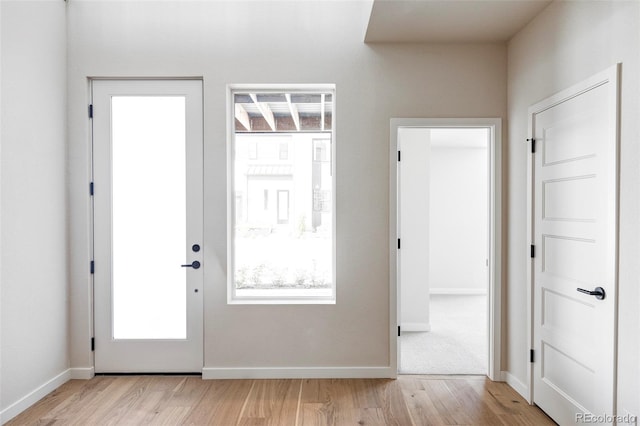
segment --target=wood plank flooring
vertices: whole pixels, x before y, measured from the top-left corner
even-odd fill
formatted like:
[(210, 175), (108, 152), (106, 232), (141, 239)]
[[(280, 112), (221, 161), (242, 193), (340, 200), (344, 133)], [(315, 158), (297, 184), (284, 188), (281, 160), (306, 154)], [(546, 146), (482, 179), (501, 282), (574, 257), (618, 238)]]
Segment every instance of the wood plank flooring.
[(427, 425), (555, 425), (538, 407), (528, 405), (514, 390), (504, 383), (493, 382), (481, 376), (400, 376), (398, 380), (378, 379), (302, 379), (280, 380), (204, 380), (196, 376), (98, 376), (88, 381), (72, 380), (51, 393), (35, 405), (12, 420), (7, 425), (183, 425), (261, 426), (378, 425), (418, 426)]

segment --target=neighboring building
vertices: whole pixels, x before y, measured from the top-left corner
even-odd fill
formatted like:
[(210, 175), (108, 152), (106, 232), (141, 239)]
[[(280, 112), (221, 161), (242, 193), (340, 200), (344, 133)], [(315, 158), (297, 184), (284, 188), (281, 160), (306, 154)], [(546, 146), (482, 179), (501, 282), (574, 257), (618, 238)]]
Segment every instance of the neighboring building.
[(287, 231), (293, 233), (300, 233), (308, 231), (317, 232), (330, 225), (331, 217), (331, 143), (330, 136), (320, 133), (276, 133), (272, 134), (258, 133), (238, 133), (236, 137), (235, 162), (235, 218), (237, 227), (261, 232)]

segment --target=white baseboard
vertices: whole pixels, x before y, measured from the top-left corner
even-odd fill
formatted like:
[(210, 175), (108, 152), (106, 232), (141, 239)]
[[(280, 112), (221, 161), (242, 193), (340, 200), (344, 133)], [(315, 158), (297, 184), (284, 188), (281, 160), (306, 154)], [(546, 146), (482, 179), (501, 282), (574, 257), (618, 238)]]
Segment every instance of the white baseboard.
[(508, 371), (502, 371), (502, 379), (517, 392), (527, 401), (529, 400), (529, 393), (528, 386), (518, 379)]
[(430, 325), (430, 323), (416, 323), (404, 322), (406, 323), (401, 323), (401, 331), (404, 332), (427, 332), (431, 330)]
[(483, 288), (429, 288), (429, 293), (433, 295), (487, 295), (487, 289)]
[(202, 378), (206, 380), (215, 379), (288, 379), (307, 378), (311, 379), (330, 378), (396, 378), (398, 372), (389, 367), (322, 367), (316, 368), (312, 367), (308, 368), (216, 368), (206, 367), (202, 369)]
[(43, 398), (48, 394), (62, 385), (71, 379), (71, 373), (69, 368), (46, 382), (29, 393), (0, 412), (0, 424), (4, 424), (18, 415), (30, 407)]
[(70, 368), (70, 379), (88, 380), (92, 379), (95, 375), (95, 371), (94, 367), (86, 367), (82, 368)]

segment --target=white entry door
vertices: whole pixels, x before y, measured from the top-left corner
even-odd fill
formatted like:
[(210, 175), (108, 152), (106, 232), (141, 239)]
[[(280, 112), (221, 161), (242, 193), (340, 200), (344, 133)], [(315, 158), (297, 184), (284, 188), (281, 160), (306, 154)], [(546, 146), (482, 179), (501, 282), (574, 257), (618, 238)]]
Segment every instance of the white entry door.
[(202, 81), (197, 80), (93, 80), (92, 85), (94, 200), (94, 268), (95, 372), (201, 372), (203, 364), (203, 266), (202, 262), (203, 206), (203, 161)]
[(533, 266), (534, 330), (534, 357), (533, 370), (534, 402), (561, 425), (586, 423), (587, 416), (614, 415), (616, 325), (617, 229), (617, 69), (615, 67), (530, 108), (532, 136), (535, 144), (533, 159), (533, 220), (534, 257)]

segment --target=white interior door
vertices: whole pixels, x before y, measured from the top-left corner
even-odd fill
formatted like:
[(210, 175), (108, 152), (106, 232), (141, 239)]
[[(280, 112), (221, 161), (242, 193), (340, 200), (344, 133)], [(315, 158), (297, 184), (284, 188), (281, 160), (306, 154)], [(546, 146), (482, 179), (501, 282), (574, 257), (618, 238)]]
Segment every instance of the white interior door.
[(429, 229), (429, 209), (430, 139), (430, 130), (423, 128), (399, 128), (398, 133), (398, 149), (403, 157), (398, 164), (398, 234), (399, 238), (398, 263), (398, 280), (400, 292), (400, 324), (402, 332), (425, 332), (430, 330), (429, 293), (429, 246), (430, 242)]
[(534, 167), (533, 234), (535, 249), (533, 265), (534, 330), (534, 402), (561, 425), (585, 423), (584, 415), (614, 414), (616, 325), (617, 169), (617, 69), (614, 68), (530, 108), (533, 137), (536, 147), (533, 157)]
[(203, 203), (203, 162), (202, 82), (198, 80), (93, 80), (92, 86), (94, 199), (94, 258), (95, 372), (201, 372), (203, 364), (203, 267), (202, 263)]

